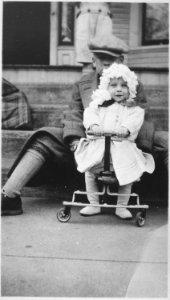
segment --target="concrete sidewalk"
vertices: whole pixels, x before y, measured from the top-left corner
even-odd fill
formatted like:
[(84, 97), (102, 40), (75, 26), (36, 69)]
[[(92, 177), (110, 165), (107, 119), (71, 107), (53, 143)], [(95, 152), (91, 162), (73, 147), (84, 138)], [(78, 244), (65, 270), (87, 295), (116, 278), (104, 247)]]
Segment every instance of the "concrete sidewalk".
[(1, 290), (2, 296), (63, 297), (139, 297), (167, 297), (167, 283), (168, 269), (167, 265), (168, 237), (168, 225), (167, 207), (156, 207), (148, 209), (145, 227), (140, 228), (135, 225), (134, 221), (123, 221), (114, 216), (113, 211), (108, 210), (109, 213), (87, 218), (80, 216), (78, 207), (72, 208), (72, 219), (67, 223), (60, 223), (55, 216), (61, 204), (56, 203), (56, 200), (24, 198), (23, 202), (24, 214), (19, 216), (2, 218), (2, 249)]

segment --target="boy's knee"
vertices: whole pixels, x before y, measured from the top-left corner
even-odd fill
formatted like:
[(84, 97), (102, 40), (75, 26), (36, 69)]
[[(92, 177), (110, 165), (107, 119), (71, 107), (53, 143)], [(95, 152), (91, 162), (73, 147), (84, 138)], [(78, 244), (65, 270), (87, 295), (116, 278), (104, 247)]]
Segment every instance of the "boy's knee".
[(156, 156), (161, 164), (162, 165), (168, 170), (168, 132), (164, 131), (156, 131), (154, 136), (153, 147), (154, 152)]
[(43, 143), (40, 139), (36, 138), (31, 144), (29, 148), (30, 149), (32, 149), (36, 151), (41, 154), (44, 158), (45, 160), (49, 159), (50, 155), (50, 151), (49, 150)]
[(168, 132), (166, 131), (155, 131), (153, 143), (154, 150), (157, 151), (168, 151)]

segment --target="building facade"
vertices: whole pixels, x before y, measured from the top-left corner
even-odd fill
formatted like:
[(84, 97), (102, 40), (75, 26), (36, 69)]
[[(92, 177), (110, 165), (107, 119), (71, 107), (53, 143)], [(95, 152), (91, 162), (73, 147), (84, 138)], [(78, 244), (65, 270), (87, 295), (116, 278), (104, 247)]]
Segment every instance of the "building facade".
[[(89, 37), (98, 33), (111, 31), (118, 37), (124, 40), (129, 45), (129, 52), (125, 60), (129, 67), (135, 71), (144, 85), (150, 103), (157, 111), (156, 115), (160, 115), (165, 125), (161, 125), (161, 129), (167, 129), (168, 124), (167, 119), (168, 95), (169, 34), (168, 30), (169, 10), (169, 6), (168, 1), (140, 3), (122, 2), (67, 2), (3, 2), (3, 76), (16, 84), (27, 83), (47, 83), (65, 82), (72, 83), (80, 77), (84, 66), (90, 66), (91, 61), (91, 57), (88, 51), (87, 42)], [(60, 72), (61, 77), (54, 76)]]
[[(77, 65), (76, 49), (77, 41), (84, 29), (87, 34), (83, 37), (86, 39), (92, 30), (95, 31), (96, 27), (108, 31), (109, 25), (103, 20), (108, 18), (112, 24), (112, 30), (115, 35), (123, 39), (128, 45), (130, 49), (128, 59), (129, 66), (138, 67), (167, 68), (168, 64), (168, 41), (169, 35), (168, 31), (169, 7), (168, 3), (131, 3), (111, 2), (109, 3), (103, 2), (15, 2), (4, 2), (3, 27), (3, 52), (4, 64), (39, 65), (47, 65), (51, 66), (62, 65)], [(93, 32), (94, 35), (98, 33)]]

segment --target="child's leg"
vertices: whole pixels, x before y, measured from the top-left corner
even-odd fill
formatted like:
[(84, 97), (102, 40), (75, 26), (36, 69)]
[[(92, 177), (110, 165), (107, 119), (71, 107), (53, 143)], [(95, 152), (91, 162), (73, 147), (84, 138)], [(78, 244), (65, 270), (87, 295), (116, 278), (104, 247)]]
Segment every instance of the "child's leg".
[[(92, 204), (99, 204), (99, 196), (94, 194), (94, 192), (98, 192), (98, 186), (96, 180), (96, 176), (91, 172), (87, 171), (86, 173), (85, 171), (85, 175), (86, 191), (93, 194), (88, 194), (87, 197), (91, 205)], [(99, 207), (88, 206), (84, 208), (80, 211), (80, 213), (81, 215), (88, 216), (99, 214), (101, 212), (101, 208)]]
[(91, 193), (93, 194), (88, 194), (87, 197), (90, 203), (93, 204), (98, 204), (99, 202), (99, 196), (94, 194), (94, 192), (98, 192), (98, 185), (96, 181), (96, 177), (93, 173), (89, 172), (86, 172), (85, 175), (86, 191), (90, 193)]
[[(129, 195), (131, 192), (132, 187), (132, 183), (129, 184), (121, 186), (119, 186), (118, 193), (119, 194), (118, 197), (117, 203), (118, 205), (122, 205), (126, 206), (128, 204), (130, 196)], [(122, 207), (123, 208), (116, 208), (115, 213), (118, 216), (123, 219), (128, 219), (132, 218), (132, 215), (130, 211), (126, 208)], [(126, 195), (120, 195), (122, 194), (128, 194)]]

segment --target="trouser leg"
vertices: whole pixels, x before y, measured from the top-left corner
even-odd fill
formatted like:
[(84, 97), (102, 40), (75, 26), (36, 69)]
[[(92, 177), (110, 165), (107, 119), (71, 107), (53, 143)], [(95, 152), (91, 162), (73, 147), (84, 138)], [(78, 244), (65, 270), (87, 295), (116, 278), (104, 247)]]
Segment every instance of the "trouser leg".
[(20, 193), (22, 189), (32, 177), (34, 175), (35, 175), (45, 162), (45, 159), (43, 155), (37, 151), (33, 149), (30, 149), (26, 151), (26, 152), (10, 177), (7, 181), (2, 190), (5, 195), (11, 198), (13, 198), (20, 194)]
[(20, 195), (22, 189), (29, 181), (41, 168), (44, 164), (49, 158), (50, 156), (50, 152), (48, 148), (42, 143), (42, 138), (37, 138), (32, 141), (32, 142), (29, 147), (24, 153), (21, 159), (10, 176), (3, 188), (2, 193), (11, 198), (13, 198), (19, 195)]
[[(22, 189), (31, 179), (31, 183), (36, 183), (40, 184), (44, 183), (43, 177), (46, 181), (46, 182), (54, 176), (57, 182), (60, 177), (64, 174), (64, 172), (69, 174), (69, 170), (70, 170), (74, 167), (75, 169), (75, 164), (73, 160), (73, 156), (70, 152), (68, 147), (64, 144), (62, 136), (62, 130), (56, 129), (55, 132), (55, 137), (45, 132), (45, 130), (34, 135), (31, 140), (27, 142), (21, 151), (13, 165), (9, 173), (9, 178), (3, 188), (1, 202), (1, 215), (16, 215), (22, 213), (22, 205), (20, 195)], [(52, 168), (54, 172), (52, 175)], [(44, 174), (47, 176), (40, 176)]]
[[(19, 166), (19, 172), (17, 172), (21, 174), (21, 182), (24, 176), (24, 185), (28, 185), (26, 184), (29, 183), (38, 185), (50, 182), (57, 183), (62, 181), (62, 179), (70, 179), (69, 173), (73, 169), (75, 172), (75, 164), (71, 153), (68, 147), (64, 144), (63, 140), (63, 136), (62, 129), (55, 129), (55, 137), (45, 132), (46, 128), (41, 132), (35, 133), (31, 141), (24, 146), (13, 165), (9, 173), (9, 178), (16, 178), (15, 182), (16, 183), (20, 180), (18, 176), (16, 177), (16, 170)], [(33, 154), (38, 153), (32, 156), (28, 155), (27, 151), (31, 149), (35, 150)], [(11, 196), (16, 194), (16, 188), (13, 193), (11, 188), (9, 192), (9, 184), (8, 187), (8, 192)], [(23, 163), (23, 158), (24, 158), (24, 164), (26, 163), (27, 167), (20, 167)], [(31, 169), (28, 173), (28, 164)], [(26, 160), (24, 157), (27, 153)], [(5, 186), (6, 190), (7, 188), (6, 184)]]

